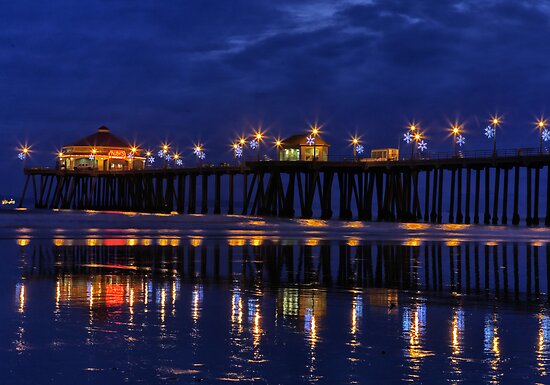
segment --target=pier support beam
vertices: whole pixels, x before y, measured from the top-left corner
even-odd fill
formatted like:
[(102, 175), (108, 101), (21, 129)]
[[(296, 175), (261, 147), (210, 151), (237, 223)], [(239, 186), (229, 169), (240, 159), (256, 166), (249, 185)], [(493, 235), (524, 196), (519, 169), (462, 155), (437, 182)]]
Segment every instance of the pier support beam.
[(491, 220), (490, 213), (490, 168), (486, 166), (485, 171), (485, 194), (484, 215), (484, 224), (490, 224), (490, 218)]
[(505, 167), (504, 171), (503, 192), (502, 212), (501, 223), (505, 225), (507, 224), (507, 214), (508, 196), (508, 192), (509, 188), (508, 187), (509, 169)]
[(500, 176), (500, 168), (496, 167), (495, 169), (495, 173), (494, 194), (494, 199), (492, 224), (497, 226), (498, 222), (498, 208), (499, 198)]
[(513, 211), (512, 224), (514, 225), (518, 225), (520, 221), (519, 210), (519, 181), (520, 171), (519, 166), (515, 166), (514, 177), (514, 196)]

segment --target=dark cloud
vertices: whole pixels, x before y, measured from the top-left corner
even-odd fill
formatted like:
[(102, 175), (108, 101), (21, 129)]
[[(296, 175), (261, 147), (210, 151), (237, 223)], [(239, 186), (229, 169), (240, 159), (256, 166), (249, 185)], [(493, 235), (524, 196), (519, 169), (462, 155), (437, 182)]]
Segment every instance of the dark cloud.
[[(506, 130), (500, 138), (502, 146), (537, 145), (530, 126), (533, 116), (544, 111), (549, 95), (550, 75), (546, 69), (550, 58), (548, 45), (550, 5), (549, 1), (369, 1), (347, 0), (339, 2), (324, 0), (296, 1), (126, 1), (108, 2), (59, 0), (50, 2), (17, 1), (3, 4), (0, 20), (0, 146), (5, 156), (0, 162), (3, 175), (11, 175), (16, 167), (14, 147), (18, 140), (35, 143), (35, 161), (47, 162), (54, 148), (86, 134), (105, 123), (117, 132), (151, 146), (169, 138), (181, 148), (201, 138), (213, 154), (224, 154), (229, 137), (261, 122), (273, 132), (285, 135), (305, 128), (308, 121), (326, 122), (325, 131), (335, 153), (347, 151), (343, 138), (347, 132), (362, 131), (370, 146), (395, 145), (407, 119), (419, 119), (430, 131), (430, 146), (444, 151), (449, 147), (442, 130), (448, 119), (463, 118), (471, 134), (468, 143), (473, 149), (489, 146), (480, 133), (486, 116), (497, 109), (506, 114)], [(19, 188), (19, 179), (15, 184), (4, 188), (15, 193)]]

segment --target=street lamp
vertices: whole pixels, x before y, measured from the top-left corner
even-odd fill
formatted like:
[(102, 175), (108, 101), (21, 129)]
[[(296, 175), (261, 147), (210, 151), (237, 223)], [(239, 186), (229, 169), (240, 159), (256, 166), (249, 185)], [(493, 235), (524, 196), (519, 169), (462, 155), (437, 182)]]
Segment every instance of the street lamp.
[(282, 140), (279, 138), (277, 138), (274, 143), (275, 148), (276, 146), (277, 154), (277, 160), (281, 160), (280, 157), (280, 152), (282, 148), (283, 144)]
[(415, 123), (412, 123), (407, 126), (408, 130), (404, 135), (404, 139), (403, 139), (407, 144), (411, 143), (411, 159), (413, 159), (414, 158), (415, 148), (417, 146), (418, 142), (422, 137), (419, 130), (420, 130), (419, 125)]
[(131, 161), (132, 171), (134, 168), (134, 158), (138, 150), (138, 149), (135, 145), (133, 146), (132, 146), (130, 150), (131, 157)]
[(162, 143), (161, 152), (162, 156), (164, 159), (164, 168), (167, 168), (168, 162), (168, 157), (167, 157), (169, 149), (169, 145), (165, 143), (163, 145)]
[(463, 145), (464, 139), (462, 135), (461, 136), (462, 130), (462, 125), (455, 123), (455, 124), (451, 126), (451, 132), (453, 136), (453, 157), (456, 157), (457, 153), (456, 150), (457, 140), (458, 138), (458, 143), (461, 147)]
[(536, 123), (537, 128), (539, 129), (540, 146), (539, 150), (541, 154), (543, 150), (543, 140), (547, 140), (550, 139), (550, 135), (546, 129), (547, 124), (547, 120), (541, 117)]
[(496, 155), (497, 150), (496, 149), (496, 144), (497, 128), (501, 125), (502, 121), (502, 118), (496, 114), (490, 117), (490, 126), (485, 129), (485, 135), (489, 138), (493, 138), (493, 155)]
[(23, 167), (26, 168), (26, 162), (30, 152), (30, 148), (29, 147), (25, 145), (19, 149), (20, 151), (19, 155), (18, 153), (18, 158), (23, 161)]
[(311, 136), (313, 139), (313, 159), (314, 161), (317, 159), (316, 148), (316, 137), (319, 135), (320, 131), (320, 127), (318, 127), (315, 123), (312, 127), (311, 125)]
[[(260, 161), (260, 149), (261, 143), (265, 137), (264, 137), (263, 133), (259, 130), (255, 132), (254, 135), (255, 146), (258, 152), (257, 155), (257, 161)], [(251, 148), (253, 147), (252, 145)]]

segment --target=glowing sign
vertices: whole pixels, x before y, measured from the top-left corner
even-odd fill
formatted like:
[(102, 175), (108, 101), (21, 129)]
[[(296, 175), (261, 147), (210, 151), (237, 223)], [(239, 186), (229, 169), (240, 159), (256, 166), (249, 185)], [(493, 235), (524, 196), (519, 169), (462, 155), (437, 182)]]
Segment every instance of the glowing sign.
[(109, 158), (120, 159), (124, 159), (126, 156), (126, 151), (124, 150), (110, 150), (108, 154)]

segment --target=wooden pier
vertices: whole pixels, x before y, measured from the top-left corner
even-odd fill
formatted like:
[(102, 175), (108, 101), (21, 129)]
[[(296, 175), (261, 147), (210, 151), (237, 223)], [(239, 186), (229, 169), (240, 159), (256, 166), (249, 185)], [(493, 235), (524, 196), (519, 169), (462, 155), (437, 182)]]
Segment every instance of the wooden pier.
[(26, 168), (22, 203), (31, 184), (35, 208), (145, 212), (192, 214), (198, 213), (229, 214), (330, 219), (336, 216), (343, 220), (384, 221), (421, 221), (435, 223), (452, 223), (515, 224), (538, 225), (542, 215), (546, 226), (550, 225), (550, 154), (524, 149), (520, 150), (499, 151), (496, 155), (479, 153), (469, 156), (390, 161), (355, 162), (351, 161), (294, 161), (290, 162), (274, 161), (246, 162), (239, 166), (211, 166), (151, 169), (115, 172), (89, 170), (69, 171), (44, 168)]

